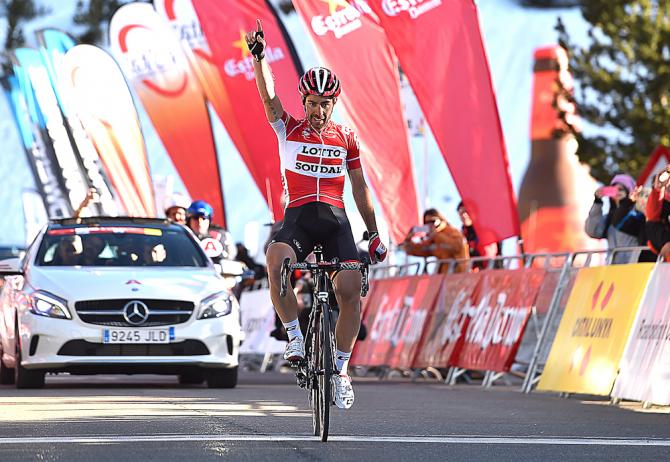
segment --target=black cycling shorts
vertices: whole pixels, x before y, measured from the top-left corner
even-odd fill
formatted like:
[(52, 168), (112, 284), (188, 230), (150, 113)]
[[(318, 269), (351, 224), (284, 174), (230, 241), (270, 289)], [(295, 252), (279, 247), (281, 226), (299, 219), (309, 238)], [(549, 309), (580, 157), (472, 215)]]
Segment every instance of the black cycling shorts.
[(316, 244), (322, 244), (324, 260), (330, 260), (336, 257), (341, 261), (347, 261), (358, 260), (358, 253), (347, 216), (345, 210), (322, 202), (311, 202), (300, 206), (286, 209), (285, 215), (282, 227), (272, 241), (285, 243), (291, 246), (296, 253), (297, 261), (301, 262), (312, 252)]

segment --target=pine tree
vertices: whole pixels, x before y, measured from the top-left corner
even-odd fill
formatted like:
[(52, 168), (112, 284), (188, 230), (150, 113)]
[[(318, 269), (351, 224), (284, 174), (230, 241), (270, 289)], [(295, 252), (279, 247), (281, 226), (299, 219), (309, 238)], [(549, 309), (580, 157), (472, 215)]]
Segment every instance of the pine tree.
[(582, 161), (590, 166), (593, 175), (601, 181), (608, 181), (613, 173), (623, 171), (635, 175), (639, 174), (653, 149), (659, 144), (670, 145), (670, 0), (582, 0), (580, 8), (584, 18), (589, 24), (589, 45), (583, 48), (572, 43), (569, 32), (559, 18), (556, 29), (559, 33), (559, 42), (570, 52), (570, 65), (577, 84), (577, 89), (574, 96), (582, 118), (592, 128), (576, 134), (579, 144), (578, 154)]
[[(5, 17), (7, 22), (7, 26), (5, 39), (2, 50), (9, 51), (25, 45), (25, 38), (22, 25), (28, 21), (47, 12), (45, 8), (39, 7), (31, 0), (0, 0), (0, 17)], [(2, 74), (6, 74), (11, 72), (11, 64), (6, 54), (0, 57), (0, 66)]]
[(89, 0), (85, 2), (82, 0), (78, 0), (74, 19), (74, 23), (87, 26), (87, 30), (79, 36), (79, 40), (83, 43), (94, 44), (100, 44), (106, 33), (109, 22), (118, 8), (133, 0)]

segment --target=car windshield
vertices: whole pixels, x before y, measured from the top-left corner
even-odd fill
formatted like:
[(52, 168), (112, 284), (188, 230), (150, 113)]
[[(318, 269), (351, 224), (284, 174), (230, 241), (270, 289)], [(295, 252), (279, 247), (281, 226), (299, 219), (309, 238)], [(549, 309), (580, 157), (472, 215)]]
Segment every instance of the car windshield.
[(207, 259), (196, 242), (189, 238), (183, 229), (121, 226), (107, 227), (68, 227), (48, 229), (40, 245), (36, 260), (37, 266), (95, 266), (128, 267), (152, 266), (167, 267), (207, 267)]

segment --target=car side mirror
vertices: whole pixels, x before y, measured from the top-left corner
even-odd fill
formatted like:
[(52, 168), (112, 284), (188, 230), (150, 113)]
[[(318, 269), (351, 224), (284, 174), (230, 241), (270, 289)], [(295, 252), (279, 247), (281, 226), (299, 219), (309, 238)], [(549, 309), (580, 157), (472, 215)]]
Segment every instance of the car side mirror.
[(22, 259), (18, 257), (14, 258), (0, 260), (0, 277), (8, 276), (23, 275), (24, 273), (22, 267)]
[(227, 276), (240, 276), (243, 274), (245, 266), (244, 263), (233, 260), (226, 260), (224, 259), (214, 265), (218, 273)]

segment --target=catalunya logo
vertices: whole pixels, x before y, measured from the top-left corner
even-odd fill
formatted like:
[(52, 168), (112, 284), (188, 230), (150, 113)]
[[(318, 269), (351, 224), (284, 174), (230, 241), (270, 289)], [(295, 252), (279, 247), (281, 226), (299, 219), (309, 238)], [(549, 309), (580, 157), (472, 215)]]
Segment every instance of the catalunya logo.
[[(580, 317), (576, 319), (573, 325), (571, 335), (574, 338), (595, 339), (609, 339), (611, 332), (614, 319), (610, 317), (600, 317), (605, 313), (614, 294), (615, 288), (614, 283), (610, 283), (606, 290), (604, 281), (601, 281), (594, 292), (591, 302), (590, 312), (588, 316)], [(577, 371), (580, 376), (583, 376), (589, 364), (593, 345), (591, 341), (585, 352), (584, 349), (585, 345), (579, 345), (572, 354), (569, 369), (570, 372)]]

